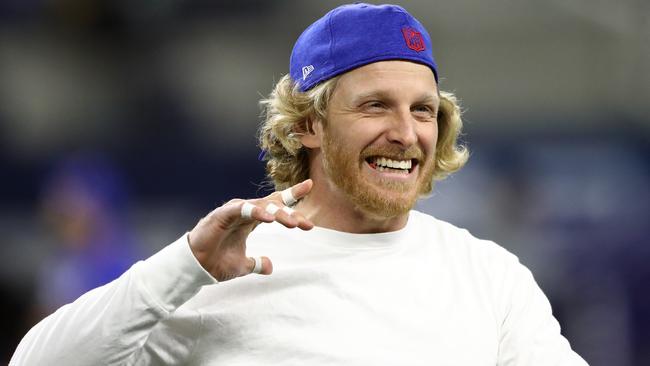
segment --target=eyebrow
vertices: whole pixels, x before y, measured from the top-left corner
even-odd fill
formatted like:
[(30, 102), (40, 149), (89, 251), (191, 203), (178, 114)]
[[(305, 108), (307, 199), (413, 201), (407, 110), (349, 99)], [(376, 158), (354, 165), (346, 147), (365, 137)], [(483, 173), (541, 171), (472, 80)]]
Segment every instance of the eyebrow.
[(430, 94), (428, 93), (423, 95), (417, 100), (420, 102), (438, 102), (439, 104), (440, 99), (441, 99), (439, 94)]
[[(372, 91), (360, 94), (356, 96), (352, 99), (353, 104), (356, 105), (363, 101), (375, 98), (385, 100), (393, 100), (392, 96), (388, 93), (384, 91), (379, 90), (377, 91)], [(432, 103), (439, 102), (440, 98), (439, 93), (434, 94), (432, 93), (424, 93), (416, 99), (417, 103)]]

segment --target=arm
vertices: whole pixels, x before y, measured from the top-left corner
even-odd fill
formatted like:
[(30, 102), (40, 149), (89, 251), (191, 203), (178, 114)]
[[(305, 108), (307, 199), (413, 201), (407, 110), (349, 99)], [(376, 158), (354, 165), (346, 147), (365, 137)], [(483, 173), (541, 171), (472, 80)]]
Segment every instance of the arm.
[(560, 333), (560, 325), (552, 314), (551, 306), (548, 300), (534, 279), (530, 271), (515, 259), (508, 264), (503, 281), (502, 305), (503, 313), (499, 351), (498, 366), (528, 365), (535, 366), (587, 366), (586, 362), (572, 350), (569, 343)]
[[(271, 203), (282, 206), (281, 192), (276, 192), (264, 198), (253, 200), (233, 200), (216, 209), (201, 220), (192, 231), (145, 261), (137, 263), (115, 281), (86, 293), (74, 302), (64, 306), (32, 328), (22, 340), (11, 360), (9, 365), (59, 365), (133, 364), (135, 354), (144, 344), (155, 326), (197, 293), (202, 286), (250, 274), (255, 266), (255, 260), (246, 256), (246, 238), (258, 223), (277, 221), (291, 228), (311, 229), (314, 225), (297, 212), (289, 213), (282, 210), (272, 213), (267, 212), (266, 207)], [(309, 180), (291, 188), (294, 196), (299, 199), (309, 192), (312, 184)], [(263, 257), (261, 274), (269, 274), (273, 271), (270, 258)], [(242, 217), (241, 210), (246, 201), (254, 206), (249, 217)]]
[(186, 301), (197, 293), (201, 286), (217, 282), (195, 262), (185, 236), (145, 261), (139, 262), (113, 282), (88, 292), (72, 303), (64, 306), (32, 328), (20, 343), (10, 363), (12, 365), (35, 365), (54, 364), (77, 365), (106, 364), (124, 364), (133, 352), (142, 346), (154, 326)]

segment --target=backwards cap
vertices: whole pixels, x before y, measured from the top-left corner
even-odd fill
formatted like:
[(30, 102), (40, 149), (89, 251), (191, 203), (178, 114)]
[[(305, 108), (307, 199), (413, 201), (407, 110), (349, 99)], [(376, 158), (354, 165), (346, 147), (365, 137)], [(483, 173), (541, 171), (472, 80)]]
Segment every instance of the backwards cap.
[(294, 45), (290, 60), (290, 74), (293, 81), (298, 83), (301, 91), (307, 91), (319, 83), (350, 70), (370, 63), (386, 60), (408, 60), (426, 65), (432, 69), (436, 82), (438, 82), (437, 66), (432, 54), (430, 36), (420, 22), (398, 5), (375, 5), (359, 3), (340, 6), (332, 10), (312, 24), (303, 32)]

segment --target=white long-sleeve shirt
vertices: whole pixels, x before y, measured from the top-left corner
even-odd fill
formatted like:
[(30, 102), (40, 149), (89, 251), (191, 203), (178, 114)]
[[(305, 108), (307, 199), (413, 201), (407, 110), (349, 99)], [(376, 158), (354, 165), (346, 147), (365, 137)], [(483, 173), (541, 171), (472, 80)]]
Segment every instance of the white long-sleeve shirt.
[(274, 273), (269, 276), (251, 275), (218, 284), (196, 261), (184, 236), (147, 260), (137, 263), (117, 280), (87, 293), (73, 303), (63, 307), (30, 330), (17, 349), (9, 365), (244, 365), (267, 364), (298, 365), (540, 365), (586, 365), (585, 361), (572, 351), (552, 314), (549, 303), (529, 272), (513, 255), (492, 242), (476, 239), (466, 231), (413, 210), (406, 226), (399, 231), (376, 234), (350, 234), (317, 227), (310, 231), (290, 230), (276, 223), (259, 225), (247, 240), (248, 255), (268, 255), (274, 262)]

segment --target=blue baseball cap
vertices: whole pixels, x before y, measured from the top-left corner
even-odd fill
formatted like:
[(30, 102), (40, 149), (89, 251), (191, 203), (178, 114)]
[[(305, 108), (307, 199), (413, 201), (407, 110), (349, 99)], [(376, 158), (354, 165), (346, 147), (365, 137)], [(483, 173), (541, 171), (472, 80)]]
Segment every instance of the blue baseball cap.
[(299, 89), (304, 92), (321, 82), (358, 67), (374, 62), (388, 60), (406, 60), (424, 64), (432, 69), (436, 82), (438, 82), (437, 66), (432, 54), (430, 36), (420, 22), (399, 5), (375, 5), (363, 3), (338, 6), (309, 26), (300, 36), (294, 46), (290, 60), (290, 75), (293, 81), (299, 83)]

